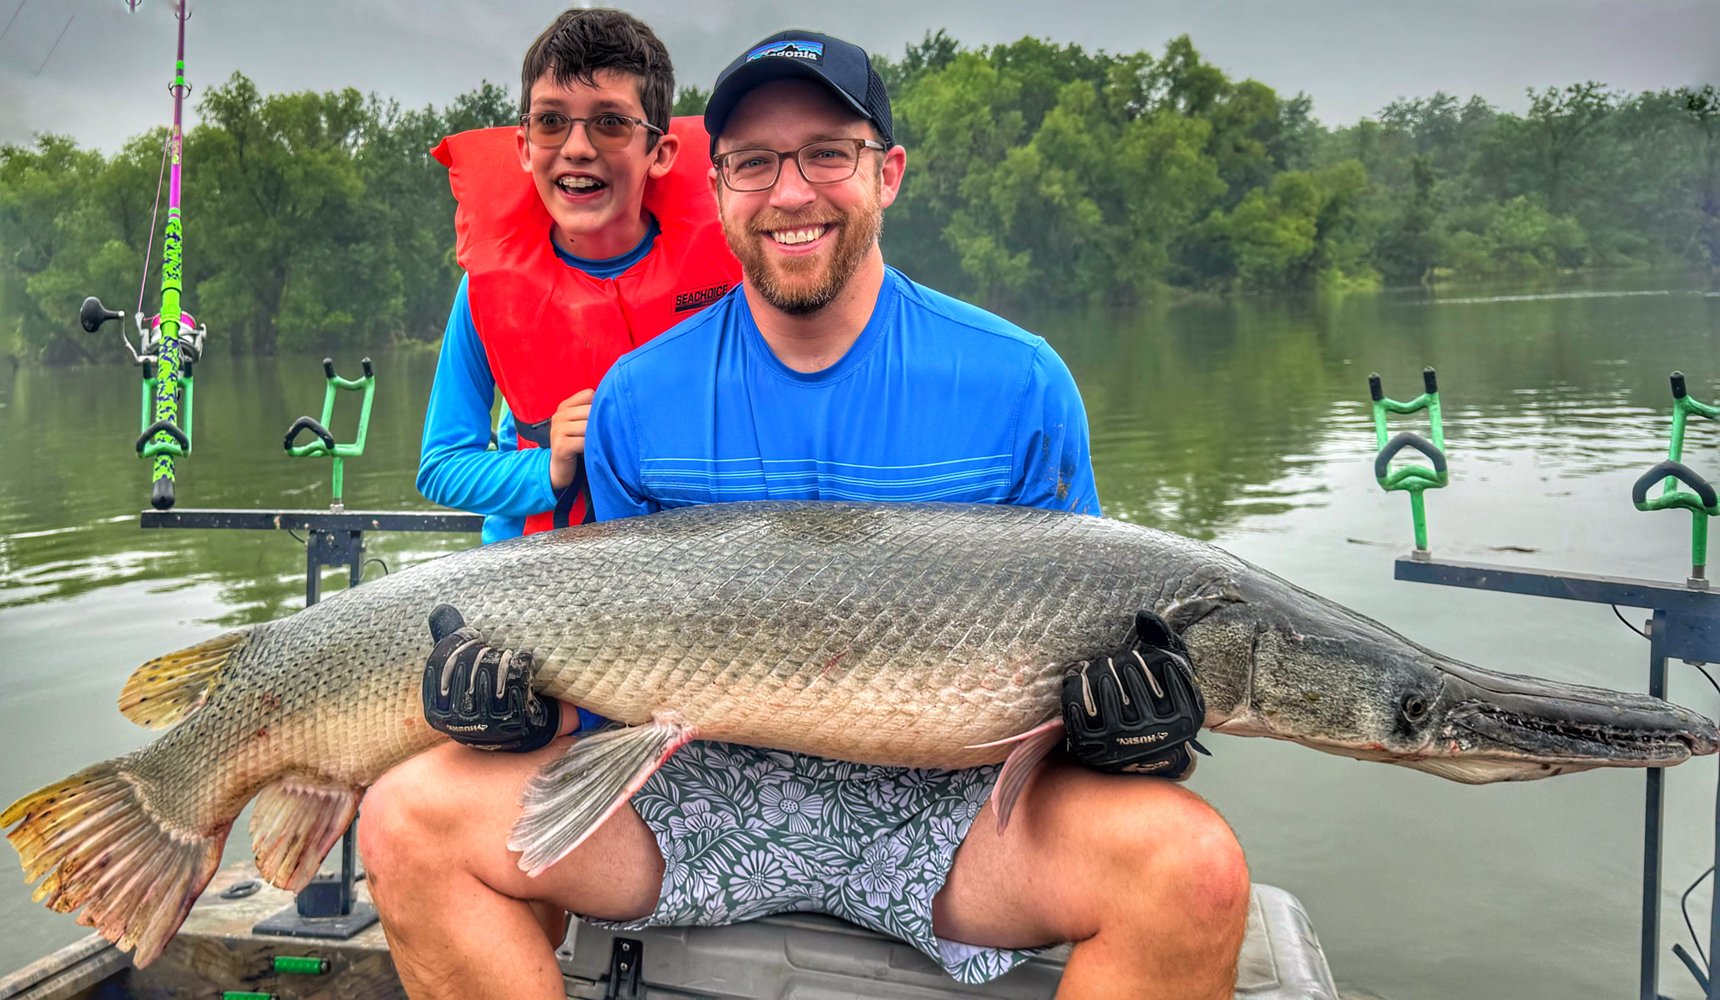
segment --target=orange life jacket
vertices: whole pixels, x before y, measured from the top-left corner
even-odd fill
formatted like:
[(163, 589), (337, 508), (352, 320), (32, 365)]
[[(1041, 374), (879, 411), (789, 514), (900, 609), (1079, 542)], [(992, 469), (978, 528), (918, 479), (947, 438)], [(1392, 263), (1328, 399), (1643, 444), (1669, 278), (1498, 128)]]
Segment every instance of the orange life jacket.
[[(469, 131), (444, 138), (431, 153), (448, 168), (454, 199), (457, 261), (467, 274), (470, 310), (493, 376), (519, 428), (519, 448), (547, 446), (547, 422), (562, 401), (582, 389), (594, 388), (617, 358), (721, 297), (740, 280), (740, 268), (723, 237), (709, 183), (709, 139), (698, 116), (672, 119), (669, 130), (681, 140), (671, 172), (646, 182), (642, 204), (656, 219), (661, 230), (648, 254), (614, 278), (597, 279), (558, 258), (550, 238), (553, 221), (539, 197), (531, 174), (520, 167), (514, 126)], [(526, 534), (590, 519), (582, 465), (557, 510), (532, 515), (525, 521)]]

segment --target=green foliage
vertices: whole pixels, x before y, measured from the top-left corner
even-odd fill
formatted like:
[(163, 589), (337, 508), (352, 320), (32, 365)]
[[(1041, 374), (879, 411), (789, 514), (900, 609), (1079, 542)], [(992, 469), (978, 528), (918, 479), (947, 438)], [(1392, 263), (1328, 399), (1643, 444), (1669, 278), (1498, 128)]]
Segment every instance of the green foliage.
[(1701, 89), (1683, 88), (1667, 96), (1673, 106), (1681, 106), (1687, 123), (1694, 131), (1693, 142), (1697, 149), (1696, 179), (1697, 203), (1696, 232), (1692, 241), (1697, 251), (1704, 255), (1709, 266), (1720, 267), (1720, 89), (1713, 84), (1705, 84)]
[[(459, 275), (452, 256), (452, 199), (445, 170), (428, 153), (444, 134), (510, 123), (517, 113), (505, 89), (486, 82), (445, 108), (406, 111), (353, 90), (264, 96), (240, 74), (204, 94), (199, 105), (202, 122), (185, 136), (184, 209), (186, 308), (211, 328), (213, 350), (269, 354), (279, 350), (372, 350), (403, 340), (433, 340), (439, 336)], [(86, 335), (74, 320), (80, 300), (93, 293), (130, 316), (142, 287), (145, 312), (158, 302), (163, 212), (155, 206), (167, 132), (159, 128), (132, 140), (111, 158), (78, 149), (66, 138), (42, 135), (31, 145), (0, 148), (0, 351), (53, 362), (115, 357), (114, 330)]]
[[(1032, 38), (974, 49), (937, 30), (894, 58), (872, 57), (893, 96), (897, 138), (910, 157), (904, 188), (887, 216), (886, 251), (891, 261), (939, 288), (986, 303), (1134, 302), (1171, 287), (1241, 292), (1429, 282), (1449, 277), (1672, 263), (1720, 269), (1720, 92), (1714, 84), (1626, 96), (1593, 81), (1531, 92), (1523, 116), (1446, 93), (1395, 101), (1352, 127), (1323, 128), (1305, 94), (1288, 97), (1206, 62), (1186, 35), (1157, 52), (1109, 53)], [(201, 123), (186, 139), (185, 221), (188, 307), (213, 330), (215, 350), (362, 349), (438, 337), (459, 274), (452, 255), (452, 202), (444, 170), (428, 154), (443, 134), (514, 122), (517, 110), (506, 89), (486, 82), (442, 109), (409, 109), (352, 91), (264, 95), (239, 74), (201, 97)], [(146, 310), (157, 298), (160, 220), (151, 221), (165, 135), (156, 128), (107, 157), (48, 134), (27, 146), (0, 146), (0, 353), (62, 361), (113, 356), (112, 334), (85, 335), (71, 317), (86, 293), (131, 311), (142, 277)], [(677, 93), (674, 114), (701, 114), (710, 92), (692, 85)]]
[(711, 90), (689, 85), (681, 88), (677, 94), (671, 110), (671, 117), (686, 116), (702, 116), (711, 94)]
[(910, 150), (909, 178), (889, 221), (889, 256), (924, 280), (987, 303), (1137, 299), (1165, 285), (1240, 291), (1428, 282), (1446, 277), (1684, 261), (1705, 266), (1720, 260), (1720, 96), (1713, 89), (1624, 97), (1594, 82), (1534, 92), (1522, 117), (1445, 93), (1391, 103), (1375, 118), (1335, 131), (1319, 126), (1306, 96), (1283, 97), (1257, 81), (1237, 79), (1203, 60), (1188, 37), (1174, 38), (1161, 53), (1107, 54), (1031, 39), (996, 47), (965, 48), (940, 31), (910, 46), (900, 60), (874, 59), (895, 94), (900, 141)]

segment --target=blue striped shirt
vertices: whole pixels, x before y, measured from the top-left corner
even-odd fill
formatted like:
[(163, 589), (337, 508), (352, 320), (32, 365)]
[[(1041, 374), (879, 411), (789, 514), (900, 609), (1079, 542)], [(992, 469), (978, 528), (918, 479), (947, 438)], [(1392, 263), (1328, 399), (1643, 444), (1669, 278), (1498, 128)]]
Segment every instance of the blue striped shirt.
[(797, 372), (780, 363), (763, 339), (740, 289), (618, 361), (598, 389), (588, 429), (586, 463), (596, 515), (606, 519), (701, 503), (764, 499), (993, 502), (1100, 513), (1090, 458), (1087, 420), (1073, 377), (1045, 340), (991, 314), (915, 283), (888, 268), (868, 324), (840, 361), (816, 373)]

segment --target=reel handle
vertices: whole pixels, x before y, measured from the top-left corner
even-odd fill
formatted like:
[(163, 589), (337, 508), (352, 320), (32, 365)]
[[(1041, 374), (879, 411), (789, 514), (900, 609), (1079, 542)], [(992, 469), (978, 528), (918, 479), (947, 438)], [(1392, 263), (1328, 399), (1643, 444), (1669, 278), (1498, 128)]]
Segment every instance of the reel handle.
[(85, 299), (79, 311), (80, 324), (86, 332), (95, 333), (109, 320), (124, 320), (122, 311), (106, 309), (97, 297), (91, 296)]

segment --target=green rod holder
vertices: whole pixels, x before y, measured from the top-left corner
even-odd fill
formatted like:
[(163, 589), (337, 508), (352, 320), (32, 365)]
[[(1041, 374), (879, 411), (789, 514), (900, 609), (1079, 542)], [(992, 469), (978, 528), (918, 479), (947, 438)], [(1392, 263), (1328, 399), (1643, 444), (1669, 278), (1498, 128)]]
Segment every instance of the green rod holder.
[[(1380, 375), (1376, 372), (1369, 375), (1369, 384), (1378, 450), (1374, 467), (1376, 479), (1385, 491), (1409, 492), (1415, 541), (1415, 557), (1424, 559), (1429, 557), (1424, 491), (1443, 487), (1449, 484), (1449, 473), (1445, 454), (1441, 411), (1435, 369), (1428, 367), (1423, 369), (1424, 393), (1408, 402), (1385, 398)], [(1387, 426), (1387, 413), (1412, 414), (1426, 409), (1429, 416), (1432, 441), (1412, 432), (1403, 432), (1391, 437)], [(1406, 448), (1419, 452), (1428, 459), (1429, 465), (1407, 465), (1394, 470), (1390, 467), (1391, 460)]]
[[(326, 382), (320, 421), (307, 415), (299, 418), (290, 426), (283, 440), (284, 448), (290, 457), (331, 457), (333, 462), (332, 473), (332, 509), (343, 509), (344, 459), (360, 457), (365, 447), (374, 394), (375, 380), (371, 358), (365, 357), (360, 361), (365, 375), (358, 379), (347, 379), (336, 375), (332, 359), (326, 358), (322, 361)], [(337, 443), (328, 428), (331, 423), (336, 396), (339, 391), (363, 391), (356, 438), (350, 443)], [(295, 438), (306, 429), (314, 435), (313, 439), (304, 445), (294, 445)]]
[[(1692, 516), (1690, 585), (1706, 587), (1708, 518), (1720, 515), (1720, 500), (1714, 487), (1704, 478), (1682, 462), (1687, 417), (1692, 414), (1710, 420), (1720, 420), (1720, 407), (1699, 402), (1689, 395), (1684, 374), (1674, 370), (1669, 378), (1673, 399), (1673, 412), (1667, 460), (1651, 468), (1632, 485), (1632, 500), (1638, 510), (1651, 511), (1679, 508), (1690, 510)], [(1662, 494), (1652, 499), (1648, 498), (1648, 491), (1658, 480), (1662, 485)], [(1689, 491), (1678, 489), (1680, 483), (1690, 487)]]

